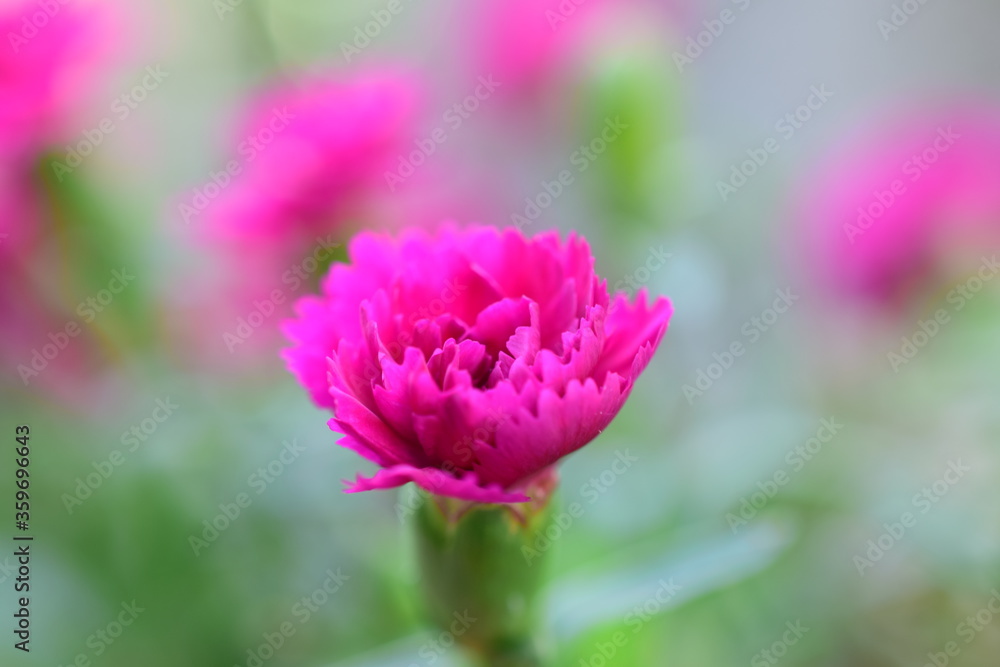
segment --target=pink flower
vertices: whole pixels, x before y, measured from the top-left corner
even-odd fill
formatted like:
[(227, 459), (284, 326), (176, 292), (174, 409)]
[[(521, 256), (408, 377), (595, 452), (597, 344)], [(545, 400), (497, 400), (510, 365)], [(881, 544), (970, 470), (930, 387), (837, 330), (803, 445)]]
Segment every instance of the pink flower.
[(36, 172), (39, 160), (46, 150), (70, 138), (77, 129), (71, 124), (93, 89), (114, 42), (110, 31), (114, 15), (100, 7), (79, 9), (56, 3), (44, 7), (36, 1), (14, 3), (0, 8), (0, 199), (0, 254), (26, 254), (38, 238), (43, 196)]
[[(4, 4), (0, 9), (0, 321), (4, 321), (1, 358), (17, 371), (17, 387), (42, 386), (46, 395), (72, 402), (84, 394), (71, 380), (79, 379), (87, 349), (86, 343), (65, 343), (65, 351), (53, 341), (65, 339), (66, 314), (54, 306), (58, 303), (39, 276), (38, 267), (64, 263), (45, 252), (50, 212), (38, 165), (47, 150), (72, 138), (81, 128), (75, 122), (98, 82), (111, 51), (117, 46), (112, 26), (117, 16), (102, 6), (73, 7), (64, 2), (41, 3), (31, 0)], [(51, 357), (53, 348), (60, 354), (57, 361)]]
[(526, 502), (525, 486), (550, 470), (557, 461), (588, 443), (610, 424), (664, 335), (673, 307), (664, 297), (648, 305), (644, 291), (632, 305), (623, 294), (611, 301), (605, 283), (594, 274), (594, 261), (586, 241), (574, 235), (563, 245), (554, 232), (526, 240), (518, 231), (476, 227), (463, 230), (448, 226), (436, 235), (416, 230), (405, 231), (397, 238), (366, 232), (356, 237), (349, 247), (352, 265), (335, 265), (324, 280), (321, 295), (302, 298), (297, 304), (297, 318), (285, 322), (285, 331), (295, 345), (284, 353), (290, 368), (318, 404), (335, 412), (330, 427), (345, 434), (339, 442), (383, 467), (372, 479), (358, 478), (349, 491), (396, 487), (411, 481), (437, 494), (476, 502)]
[(501, 83), (501, 94), (530, 94), (547, 87), (560, 72), (582, 65), (581, 59), (600, 48), (600, 44), (622, 27), (633, 40), (635, 22), (658, 25), (660, 36), (669, 32), (670, 26), (688, 3), (677, 0), (480, 0), (468, 4), (463, 21), (464, 51), (470, 54), (469, 64), (473, 78), (485, 75), (494, 76)]
[(865, 302), (897, 308), (905, 306), (915, 294), (932, 290), (945, 276), (949, 250), (979, 250), (983, 242), (1000, 246), (1000, 110), (970, 106), (944, 113), (923, 113), (895, 118), (850, 142), (810, 177), (810, 184), (798, 205), (798, 219), (806, 221), (805, 242), (808, 252), (793, 251), (808, 262), (807, 271), (829, 290)]
[[(255, 97), (234, 135), (230, 157), (194, 195), (181, 202), (181, 215), (207, 249), (212, 262), (214, 289), (181, 289), (187, 303), (178, 306), (192, 315), (185, 318), (195, 330), (181, 333), (182, 337), (202, 344), (188, 347), (217, 362), (237, 350), (265, 354), (272, 359), (278, 335), (277, 325), (298, 289), (305, 291), (320, 275), (318, 267), (331, 260), (329, 247), (345, 240), (353, 229), (380, 215), (378, 208), (391, 193), (384, 174), (395, 168), (398, 157), (411, 148), (419, 92), (415, 81), (402, 75), (379, 71), (342, 78), (324, 78), (275, 86)], [(259, 332), (245, 323), (250, 320), (263, 320)], [(206, 280), (197, 276), (191, 284), (203, 286)]]
[[(233, 161), (238, 167), (230, 182), (218, 186), (219, 197), (207, 204), (210, 237), (258, 247), (300, 247), (301, 242), (343, 226), (346, 217), (375, 189), (389, 191), (384, 175), (411, 140), (417, 96), (415, 84), (400, 76), (378, 73), (345, 80), (319, 80), (300, 85), (283, 85), (261, 95), (252, 105), (241, 128)], [(206, 186), (206, 192), (218, 183)]]
[(113, 44), (112, 14), (99, 7), (80, 9), (50, 2), (48, 10), (36, 1), (18, 2), (0, 9), (0, 33), (4, 40), (0, 52), (0, 156), (6, 159), (15, 154), (36, 153), (50, 144), (65, 140), (77, 129), (68, 125), (80, 103), (93, 90), (95, 72), (103, 65)]
[[(475, 77), (486, 74), (496, 77), (504, 94), (523, 94), (537, 91), (558, 71), (568, 66), (585, 51), (588, 41), (606, 22), (608, 12), (617, 8), (610, 0), (591, 0), (578, 4), (561, 0), (483, 0), (468, 6), (467, 30), (463, 33), (467, 42), (463, 50), (473, 56), (469, 64)], [(567, 16), (560, 5), (572, 7), (574, 12)]]
[(589, 0), (577, 6), (571, 2), (567, 3), (575, 8), (574, 13), (567, 17), (561, 13), (559, 7), (563, 0), (483, 0), (469, 7), (468, 52), (474, 55), (473, 62), (477, 75), (486, 74), (495, 76), (505, 88), (514, 91), (522, 91), (537, 87), (579, 49), (601, 7), (608, 4), (608, 0)]

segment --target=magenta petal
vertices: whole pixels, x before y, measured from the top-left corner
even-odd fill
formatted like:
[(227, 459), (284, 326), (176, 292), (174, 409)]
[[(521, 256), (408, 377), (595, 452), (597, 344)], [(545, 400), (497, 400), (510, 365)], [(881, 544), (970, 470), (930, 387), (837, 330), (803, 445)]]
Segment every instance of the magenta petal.
[(470, 333), (472, 338), (484, 344), (494, 353), (505, 348), (505, 345), (518, 329), (531, 324), (530, 307), (532, 303), (529, 299), (523, 297), (518, 299), (508, 298), (497, 302), (480, 312)]
[(351, 485), (345, 492), (352, 493), (378, 489), (395, 488), (411, 482), (434, 494), (482, 503), (515, 503), (526, 502), (531, 499), (521, 493), (513, 492), (506, 492), (498, 485), (483, 486), (478, 483), (475, 473), (466, 473), (462, 478), (457, 478), (437, 468), (419, 468), (407, 465), (398, 465), (381, 469), (371, 478), (357, 477), (356, 481), (345, 480), (345, 483)]
[(330, 309), (326, 302), (316, 297), (304, 297), (295, 304), (297, 319), (291, 319), (284, 322), (282, 328), (286, 336), (297, 345), (282, 352), (289, 369), (306, 388), (314, 401), (320, 406), (332, 408), (333, 404), (329, 391), (327, 360), (334, 351), (337, 339), (334, 323), (330, 317)]
[(523, 485), (599, 435), (612, 422), (664, 335), (673, 308), (665, 298), (649, 303), (643, 291), (633, 305), (623, 295), (611, 303), (606, 284), (593, 273), (594, 261), (586, 241), (574, 236), (564, 245), (553, 232), (530, 239), (513, 229), (446, 227), (436, 235), (420, 230), (406, 230), (396, 238), (363, 232), (351, 244), (352, 267), (335, 267), (323, 284), (324, 296), (303, 300), (286, 329), (295, 346), (286, 353), (290, 367), (321, 405), (334, 408), (333, 426), (347, 435), (342, 442), (385, 468), (371, 479), (358, 479), (352, 491), (391, 487), (412, 481), (437, 494), (481, 502), (521, 502)]
[(560, 396), (550, 389), (543, 390), (538, 399), (536, 414), (523, 409), (513, 418), (500, 425), (496, 437), (496, 447), (477, 451), (481, 463), (476, 469), (482, 476), (507, 486), (520, 482), (583, 446), (599, 434), (614, 418), (625, 398), (618, 376), (609, 373), (607, 385), (600, 389), (591, 378), (584, 383), (574, 380), (568, 384), (564, 395)]
[(606, 321), (606, 339), (601, 360), (593, 371), (593, 377), (601, 380), (605, 372), (613, 372), (625, 376), (630, 376), (634, 360), (641, 347), (650, 343), (654, 349), (660, 342), (666, 330), (673, 311), (672, 303), (667, 299), (660, 296), (651, 306), (647, 306), (645, 290), (640, 290), (636, 304), (629, 304), (623, 296), (619, 296), (612, 306)]
[(339, 431), (361, 443), (369, 450), (377, 454), (379, 463), (385, 465), (407, 462), (413, 463), (422, 462), (421, 452), (413, 448), (375, 414), (351, 396), (337, 389), (331, 389), (335, 404), (336, 417), (331, 422), (331, 426), (335, 425)]

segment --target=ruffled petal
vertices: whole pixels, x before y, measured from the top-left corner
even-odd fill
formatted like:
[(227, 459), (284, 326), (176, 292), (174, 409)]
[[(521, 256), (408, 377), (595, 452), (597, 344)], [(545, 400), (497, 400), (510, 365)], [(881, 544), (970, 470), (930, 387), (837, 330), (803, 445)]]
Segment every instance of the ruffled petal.
[(545, 387), (538, 396), (536, 409), (522, 408), (498, 426), (494, 447), (478, 451), (479, 464), (475, 469), (484, 478), (507, 487), (515, 485), (587, 444), (603, 431), (621, 408), (626, 396), (619, 375), (608, 374), (605, 386), (600, 388), (591, 378), (583, 382), (575, 380), (568, 383), (565, 393), (561, 396), (551, 389)]
[[(592, 376), (601, 382), (605, 373), (609, 372), (632, 376), (633, 362), (641, 347), (648, 344), (655, 350), (665, 333), (673, 312), (673, 307), (670, 301), (663, 297), (657, 298), (652, 305), (647, 305), (647, 295), (645, 290), (640, 290), (635, 304), (630, 304), (624, 296), (620, 295), (613, 304), (606, 320), (606, 338), (601, 358), (594, 370)], [(639, 371), (645, 367), (645, 363)]]
[(350, 246), (356, 266), (334, 268), (324, 286), (325, 298), (302, 300), (297, 319), (285, 327), (296, 346), (285, 354), (292, 369), (321, 406), (334, 408), (332, 426), (347, 436), (340, 442), (385, 467), (371, 479), (358, 479), (351, 491), (393, 487), (412, 481), (435, 493), (480, 502), (521, 502), (526, 498), (517, 492), (537, 474), (594, 439), (615, 417), (664, 335), (673, 308), (665, 298), (649, 303), (643, 290), (634, 304), (622, 296), (610, 304), (606, 283), (595, 276), (589, 247), (582, 238), (573, 237), (563, 246), (555, 233), (526, 240), (517, 230), (447, 227), (435, 236), (423, 230), (407, 230), (398, 237), (362, 233)]
[(358, 476), (355, 481), (345, 480), (346, 484), (350, 485), (345, 492), (353, 493), (371, 490), (395, 488), (411, 482), (434, 494), (480, 503), (517, 503), (530, 501), (530, 497), (518, 492), (507, 492), (497, 485), (480, 485), (475, 473), (466, 472), (460, 478), (436, 468), (419, 468), (408, 465), (397, 465), (380, 470), (370, 478)]

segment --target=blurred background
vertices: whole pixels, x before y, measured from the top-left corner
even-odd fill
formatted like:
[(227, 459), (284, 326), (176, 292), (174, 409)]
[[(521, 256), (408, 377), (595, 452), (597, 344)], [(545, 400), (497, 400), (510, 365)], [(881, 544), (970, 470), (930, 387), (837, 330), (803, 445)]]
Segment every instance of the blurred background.
[[(619, 418), (597, 440), (562, 464), (561, 502), (584, 510), (535, 546), (551, 555), (545, 641), (555, 665), (987, 666), (1000, 654), (1000, 382), (1000, 280), (1000, 53), (994, 35), (1000, 7), (990, 0), (841, 2), (645, 0), (382, 0), (336, 3), (305, 0), (35, 1), (3, 3), (0, 15), (0, 251), (5, 454), (1, 486), (14, 495), (15, 426), (31, 427), (32, 652), (16, 651), (9, 633), (0, 663), (18, 665), (393, 666), (466, 664), (460, 651), (423, 623), (409, 532), (414, 490), (344, 496), (340, 480), (372, 466), (336, 443), (323, 414), (282, 367), (280, 323), (359, 229), (389, 230), (453, 220), (585, 234), (609, 286), (669, 295), (677, 310), (666, 338)], [(11, 547), (0, 553), (4, 616), (15, 613), (16, 561)]]

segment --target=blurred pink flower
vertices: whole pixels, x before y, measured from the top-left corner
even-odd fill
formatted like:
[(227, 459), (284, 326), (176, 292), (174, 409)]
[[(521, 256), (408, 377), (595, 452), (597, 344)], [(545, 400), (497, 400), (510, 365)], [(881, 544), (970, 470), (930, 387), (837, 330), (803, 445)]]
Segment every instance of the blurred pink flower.
[(477, 70), (477, 75), (484, 74), (495, 76), (507, 91), (526, 91), (538, 87), (580, 47), (603, 7), (613, 5), (609, 0), (587, 0), (579, 4), (570, 0), (482, 0), (469, 6), (470, 16), (467, 23), (468, 52), (473, 54), (472, 63)]
[[(392, 193), (386, 178), (401, 155), (412, 147), (420, 90), (414, 78), (377, 70), (339, 79), (328, 78), (278, 85), (255, 97), (238, 128), (230, 161), (212, 174), (211, 180), (199, 189), (195, 197), (181, 204), (181, 213), (186, 222), (199, 225), (194, 233), (208, 244), (215, 275), (208, 281), (196, 279), (201, 287), (179, 292), (197, 295), (194, 304), (181, 307), (193, 313), (190, 323), (198, 329), (189, 337), (205, 344), (207, 356), (218, 361), (220, 339), (229, 353), (243, 348), (273, 356), (277, 325), (295, 296), (309, 288), (332, 258), (332, 247), (341, 245), (354, 229), (382, 216), (385, 201)], [(215, 281), (215, 288), (207, 291), (202, 287)]]
[(384, 175), (412, 141), (418, 88), (409, 78), (385, 73), (370, 73), (343, 80), (319, 80), (300, 85), (282, 85), (261, 95), (253, 102), (240, 131), (235, 156), (217, 183), (218, 197), (206, 204), (208, 233), (212, 238), (253, 247), (301, 248), (302, 241), (342, 228), (352, 211), (375, 191), (388, 188)]
[[(85, 108), (117, 43), (114, 27), (117, 15), (106, 5), (71, 6), (63, 2), (44, 2), (33, 1), (6, 3), (0, 10), (0, 197), (0, 318), (4, 323), (2, 357), (17, 371), (22, 385), (42, 384), (48, 394), (72, 397), (78, 386), (70, 384), (67, 369), (80, 370), (85, 355), (79, 343), (64, 351), (52, 341), (69, 341), (63, 330), (69, 316), (61, 311), (58, 299), (46, 294), (35, 271), (46, 239), (46, 194), (38, 169), (45, 152), (68, 139), (77, 131), (76, 120)], [(59, 362), (51, 361), (51, 350), (57, 350)], [(43, 372), (52, 363), (58, 370)]]
[[(598, 50), (605, 39), (613, 35), (618, 25), (648, 25), (651, 21), (658, 26), (657, 35), (659, 39), (669, 38), (672, 24), (680, 22), (689, 4), (686, 0), (481, 0), (468, 4), (462, 17), (463, 52), (470, 54), (468, 65), (473, 78), (488, 74), (499, 80), (501, 93), (507, 95), (531, 94), (551, 86), (553, 78), (566, 69), (581, 65), (588, 52)], [(630, 29), (624, 32), (635, 40), (635, 31)]]
[(395, 237), (365, 232), (350, 244), (351, 265), (335, 265), (324, 280), (321, 295), (302, 298), (297, 305), (297, 318), (285, 322), (285, 331), (295, 345), (284, 353), (290, 368), (318, 404), (335, 412), (330, 427), (345, 434), (339, 442), (383, 467), (372, 479), (358, 478), (350, 491), (396, 487), (411, 481), (434, 493), (477, 502), (523, 502), (527, 484), (550, 472), (558, 460), (587, 444), (611, 423), (663, 337), (673, 308), (664, 297), (649, 304), (643, 291), (634, 305), (622, 294), (610, 301), (606, 283), (594, 274), (594, 258), (586, 241), (574, 235), (563, 245), (554, 232), (528, 240), (517, 231), (475, 227), (463, 230), (449, 226), (436, 235), (414, 229)]
[(36, 174), (37, 165), (44, 152), (72, 135), (74, 119), (93, 89), (112, 46), (112, 13), (102, 6), (72, 7), (57, 3), (30, 1), (10, 4), (0, 8), (0, 142), (0, 254), (23, 253), (37, 239), (42, 193)]
[(796, 205), (797, 218), (805, 223), (806, 252), (792, 248), (793, 255), (809, 264), (801, 268), (829, 290), (864, 302), (902, 308), (917, 293), (931, 289), (941, 280), (947, 253), (954, 250), (978, 251), (984, 242), (1000, 246), (1000, 109), (972, 105), (946, 113), (910, 113), (850, 141), (808, 178), (810, 184)]
[(3, 43), (0, 47), (0, 159), (8, 160), (12, 156), (34, 155), (50, 145), (64, 140), (76, 129), (71, 123), (82, 100), (93, 91), (96, 73), (104, 64), (115, 43), (112, 15), (106, 6), (92, 5), (81, 8), (58, 2), (44, 3), (33, 0), (0, 7), (0, 33)]

